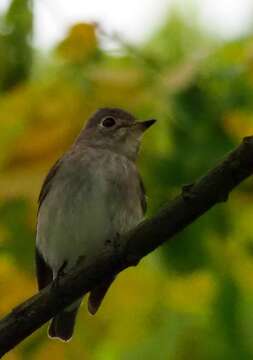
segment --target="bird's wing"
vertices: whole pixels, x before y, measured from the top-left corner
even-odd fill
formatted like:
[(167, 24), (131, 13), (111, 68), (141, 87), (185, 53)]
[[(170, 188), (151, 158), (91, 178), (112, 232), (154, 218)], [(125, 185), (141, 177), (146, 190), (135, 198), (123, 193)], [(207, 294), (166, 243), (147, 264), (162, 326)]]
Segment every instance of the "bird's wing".
[(55, 176), (59, 169), (62, 162), (62, 158), (61, 158), (59, 159), (58, 159), (49, 171), (43, 183), (39, 196), (38, 200), (39, 206), (38, 210), (39, 210), (41, 205), (48, 193), (52, 185), (52, 182)]
[[(37, 247), (36, 246), (35, 253), (35, 259), (36, 271), (38, 286), (39, 290), (40, 290), (48, 285), (53, 279), (53, 273), (50, 267), (48, 266), (43, 257), (40, 253)], [(38, 209), (38, 213), (44, 200), (49, 192), (52, 185), (53, 180), (61, 164), (61, 159), (60, 159), (56, 161), (56, 162), (52, 167), (48, 173), (44, 181), (40, 192), (38, 202), (39, 204)]]
[(147, 207), (146, 192), (144, 184), (140, 175), (138, 173), (140, 188), (140, 200), (143, 213), (144, 214), (146, 213)]
[(48, 284), (52, 282), (53, 278), (53, 273), (50, 267), (48, 266), (37, 248), (36, 247), (35, 254), (36, 276), (37, 276), (38, 289), (40, 290), (47, 286)]

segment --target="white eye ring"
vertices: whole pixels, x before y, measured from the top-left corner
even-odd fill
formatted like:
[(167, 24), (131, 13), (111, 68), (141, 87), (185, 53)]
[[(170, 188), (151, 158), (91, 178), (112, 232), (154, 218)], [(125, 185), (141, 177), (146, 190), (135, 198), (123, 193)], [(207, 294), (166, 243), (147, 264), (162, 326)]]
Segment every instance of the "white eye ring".
[(114, 117), (112, 116), (108, 116), (106, 117), (102, 120), (101, 125), (106, 128), (108, 128), (113, 127), (116, 123), (116, 121)]

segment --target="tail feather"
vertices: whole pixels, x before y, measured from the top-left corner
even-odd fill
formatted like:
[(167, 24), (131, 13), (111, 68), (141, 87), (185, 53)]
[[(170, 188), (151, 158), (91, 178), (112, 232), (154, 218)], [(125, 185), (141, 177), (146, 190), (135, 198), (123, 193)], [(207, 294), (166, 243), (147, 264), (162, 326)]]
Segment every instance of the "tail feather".
[(93, 289), (91, 290), (88, 301), (88, 311), (93, 315), (97, 312), (109, 288), (115, 277), (111, 277), (100, 284)]
[(74, 329), (76, 316), (77, 315), (78, 307), (70, 311), (65, 310), (61, 312), (51, 321), (48, 331), (48, 336), (51, 338), (57, 338), (61, 340), (66, 342), (70, 340), (72, 337)]
[[(76, 317), (81, 301), (76, 302), (77, 305), (73, 304), (55, 316), (52, 320), (49, 327), (48, 332), (48, 336), (51, 338), (57, 338), (65, 342), (69, 341), (72, 337), (74, 329)], [(91, 291), (89, 296), (88, 305), (88, 309), (91, 314), (95, 314), (99, 308), (104, 297), (115, 277), (111, 277), (93, 289)]]

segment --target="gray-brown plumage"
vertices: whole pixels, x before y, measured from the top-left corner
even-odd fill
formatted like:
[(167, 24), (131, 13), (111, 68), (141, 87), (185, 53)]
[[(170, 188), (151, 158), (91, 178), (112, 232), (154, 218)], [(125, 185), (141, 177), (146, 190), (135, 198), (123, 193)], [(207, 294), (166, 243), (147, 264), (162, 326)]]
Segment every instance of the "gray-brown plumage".
[[(144, 187), (135, 164), (142, 134), (155, 120), (137, 122), (134, 116), (123, 110), (119, 109), (104, 108), (97, 111), (89, 120), (71, 147), (55, 164), (49, 172), (45, 180), (40, 193), (36, 242), (36, 267), (39, 290), (43, 288), (63, 272), (67, 272), (80, 260), (90, 263), (100, 256), (104, 249), (108, 240), (112, 240), (133, 227), (142, 220), (146, 207), (146, 203)], [(73, 333), (76, 315), (81, 302), (81, 299), (59, 313), (52, 321), (49, 328), (49, 336), (66, 341), (70, 339)], [(90, 313), (95, 314), (101, 303), (114, 278), (110, 278), (97, 286), (90, 292), (88, 303), (88, 309)]]

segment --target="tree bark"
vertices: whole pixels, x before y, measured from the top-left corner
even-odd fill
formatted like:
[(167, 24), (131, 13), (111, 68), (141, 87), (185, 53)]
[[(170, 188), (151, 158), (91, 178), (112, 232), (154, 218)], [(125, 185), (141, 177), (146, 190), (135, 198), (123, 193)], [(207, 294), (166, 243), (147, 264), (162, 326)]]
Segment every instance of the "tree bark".
[(216, 204), (227, 200), (230, 192), (242, 181), (253, 173), (253, 137), (246, 137), (241, 144), (225, 158), (222, 162), (193, 184), (183, 186), (182, 193), (163, 208), (153, 217), (144, 221), (135, 228), (126, 234), (118, 241), (117, 239), (107, 243), (106, 250), (96, 261), (88, 266), (83, 265), (81, 260), (72, 271), (15, 308), (0, 321), (0, 358), (54, 316), (62, 309), (87, 292), (104, 279), (120, 272), (126, 268), (137, 264), (142, 258), (178, 233)]

